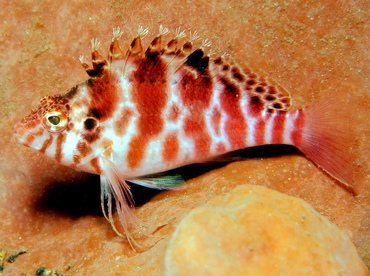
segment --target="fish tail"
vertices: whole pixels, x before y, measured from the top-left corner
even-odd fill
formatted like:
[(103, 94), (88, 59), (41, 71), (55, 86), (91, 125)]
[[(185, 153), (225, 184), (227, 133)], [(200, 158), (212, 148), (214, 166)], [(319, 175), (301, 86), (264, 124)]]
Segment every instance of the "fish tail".
[(355, 194), (354, 188), (355, 184), (355, 176), (353, 162), (355, 160), (352, 147), (354, 144), (355, 138), (354, 131), (351, 129), (353, 125), (353, 110), (350, 110), (350, 105), (347, 98), (340, 95), (326, 97), (311, 105), (303, 109), (302, 113), (304, 117), (302, 127), (300, 133), (300, 138), (295, 145), (298, 148), (314, 162), (333, 177), (341, 182), (347, 190)]

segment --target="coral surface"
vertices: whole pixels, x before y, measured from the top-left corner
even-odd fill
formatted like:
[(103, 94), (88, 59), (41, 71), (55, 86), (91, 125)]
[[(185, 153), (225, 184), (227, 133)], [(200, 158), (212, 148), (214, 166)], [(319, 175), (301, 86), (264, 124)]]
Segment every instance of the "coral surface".
[(165, 275), (175, 276), (180, 275), (287, 275), (288, 270), (290, 275), (367, 275), (368, 271), (348, 236), (318, 213), (308, 204), (300, 199), (282, 194), (271, 189), (254, 185), (241, 185), (225, 195), (215, 197), (206, 204), (191, 211), (181, 222), (171, 238), (165, 257)]

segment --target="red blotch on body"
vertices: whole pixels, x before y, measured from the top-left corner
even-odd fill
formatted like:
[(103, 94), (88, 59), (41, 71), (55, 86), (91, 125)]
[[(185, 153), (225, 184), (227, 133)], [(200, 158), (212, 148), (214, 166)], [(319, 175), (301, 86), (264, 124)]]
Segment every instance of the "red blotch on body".
[(103, 156), (108, 159), (111, 159), (112, 153), (112, 149), (113, 141), (111, 139), (107, 139), (107, 138), (102, 141), (102, 146), (104, 150), (103, 152)]
[(271, 144), (281, 144), (284, 142), (283, 135), (285, 129), (285, 125), (287, 112), (283, 111), (277, 111), (274, 115), (272, 129), (272, 133)]
[(264, 109), (264, 103), (259, 96), (253, 95), (255, 96), (249, 96), (248, 111), (249, 116), (256, 118), (257, 116), (257, 118), (261, 116), (262, 112)]
[(185, 119), (184, 123), (184, 127), (185, 133), (187, 137), (191, 137), (194, 141), (195, 146), (195, 150), (196, 156), (205, 158), (209, 152), (211, 143), (211, 137), (206, 130), (206, 127), (204, 118), (198, 118), (198, 120), (194, 119), (194, 117), (190, 117)]
[(159, 55), (148, 55), (137, 62), (138, 69), (132, 73), (133, 82), (132, 89), (133, 100), (140, 115), (137, 122), (138, 134), (130, 140), (128, 158), (129, 165), (132, 169), (138, 167), (145, 156), (145, 153), (148, 143), (158, 135), (163, 130), (164, 126), (163, 111), (166, 105), (168, 98), (167, 91), (168, 85), (166, 65)]
[(100, 126), (92, 130), (88, 130), (84, 131), (81, 135), (83, 139), (87, 141), (87, 142), (91, 144), (92, 143), (96, 142), (98, 140), (102, 137), (102, 131), (104, 127), (100, 127)]
[(134, 112), (129, 108), (124, 108), (121, 115), (121, 118), (117, 120), (114, 126), (115, 131), (118, 136), (124, 136), (125, 133), (131, 119), (134, 114)]
[(149, 140), (147, 136), (145, 141), (144, 137), (135, 136), (130, 142), (129, 145), (129, 149), (127, 158), (129, 167), (132, 168), (136, 168), (140, 163), (143, 159), (145, 155), (145, 151), (146, 149), (145, 147)]
[(80, 152), (80, 155), (82, 158), (87, 156), (93, 151), (92, 149), (88, 143), (89, 142), (82, 140), (84, 141), (79, 141), (76, 146), (76, 150)]
[(220, 136), (221, 132), (221, 113), (219, 108), (214, 108), (212, 112), (212, 117), (211, 119), (212, 127), (214, 131), (217, 136)]
[(121, 91), (119, 85), (118, 76), (113, 72), (109, 71), (102, 75), (102, 77), (88, 80), (86, 83), (90, 96), (92, 100), (90, 103), (89, 110), (87, 116), (95, 117), (101, 121), (104, 121), (112, 117), (116, 109), (121, 98)]
[(209, 154), (211, 142), (211, 137), (207, 129), (205, 118), (205, 111), (210, 105), (213, 93), (213, 85), (211, 76), (209, 74), (208, 70), (204, 70), (200, 72), (186, 66), (177, 72), (182, 75), (181, 80), (179, 83), (180, 97), (182, 104), (189, 109), (189, 113), (184, 122), (184, 127), (186, 136), (194, 140), (196, 157), (205, 158)]
[(168, 120), (172, 122), (176, 122), (178, 119), (180, 114), (180, 110), (178, 106), (175, 104), (173, 104), (170, 109), (170, 113), (168, 119)]
[(266, 122), (264, 118), (260, 118), (255, 125), (254, 130), (254, 136), (255, 144), (257, 145), (261, 145), (265, 144), (265, 136), (266, 126)]
[(302, 129), (304, 125), (304, 115), (303, 110), (297, 110), (299, 111), (295, 111), (298, 113), (296, 118), (294, 121), (294, 129), (291, 133), (291, 139), (294, 145), (298, 146), (301, 144), (302, 138)]
[(226, 148), (224, 144), (223, 143), (219, 143), (216, 145), (216, 149), (217, 153), (221, 154), (226, 152)]
[(190, 72), (186, 69), (179, 71), (183, 75), (179, 85), (181, 91), (180, 96), (181, 94), (181, 99), (184, 106), (191, 107), (196, 110), (203, 110), (207, 108), (210, 104), (213, 93), (213, 87), (212, 80), (211, 76), (207, 72), (209, 71), (203, 71), (202, 73), (196, 72)]
[(235, 84), (231, 83), (228, 79), (224, 78), (220, 78), (219, 82), (223, 85), (223, 89), (220, 94), (220, 98), (221, 108), (225, 111), (228, 116), (225, 125), (225, 131), (227, 135), (230, 144), (233, 150), (244, 148), (246, 145), (247, 130), (246, 125), (246, 119), (241, 109), (240, 103), (241, 97), (241, 92), (239, 88)]
[(166, 136), (166, 137), (163, 144), (163, 151), (162, 153), (164, 161), (166, 161), (168, 162), (176, 160), (179, 150), (179, 140), (177, 134), (174, 132), (170, 134)]
[(103, 170), (101, 168), (98, 157), (96, 157), (94, 158), (90, 161), (91, 166), (95, 169), (95, 170), (98, 175), (102, 175), (103, 174)]
[(76, 167), (81, 161), (82, 159), (80, 155), (73, 155), (73, 160), (74, 164), (72, 164), (72, 167)]

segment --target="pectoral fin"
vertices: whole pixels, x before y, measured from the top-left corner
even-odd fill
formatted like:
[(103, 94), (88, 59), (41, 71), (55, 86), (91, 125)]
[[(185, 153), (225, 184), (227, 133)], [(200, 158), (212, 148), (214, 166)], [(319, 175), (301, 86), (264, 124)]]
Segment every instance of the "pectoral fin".
[(181, 184), (183, 184), (185, 181), (180, 174), (173, 174), (165, 172), (161, 173), (150, 175), (145, 176), (138, 178), (128, 180), (129, 182), (146, 187), (154, 189), (162, 190), (166, 190), (179, 189)]

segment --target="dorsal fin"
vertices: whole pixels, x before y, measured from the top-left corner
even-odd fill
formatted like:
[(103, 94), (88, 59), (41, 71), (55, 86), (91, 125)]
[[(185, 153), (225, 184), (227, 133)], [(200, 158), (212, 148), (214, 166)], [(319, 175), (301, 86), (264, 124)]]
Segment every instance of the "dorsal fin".
[[(84, 58), (80, 58), (82, 64), (88, 74), (94, 78), (99, 78), (104, 76), (107, 63), (111, 69), (126, 72), (129, 68), (130, 64), (135, 64), (135, 60), (141, 62), (146, 57), (150, 59), (157, 59), (161, 56), (166, 59), (168, 63), (172, 63), (174, 70), (183, 66), (188, 66), (194, 74), (201, 74), (206, 70), (211, 70), (210, 75), (220, 79), (227, 80), (227, 83), (237, 86), (242, 91), (246, 92), (250, 98), (259, 103), (263, 103), (263, 109), (268, 110), (274, 110), (287, 111), (291, 105), (291, 96), (285, 89), (274, 80), (268, 77), (263, 73), (252, 70), (245, 66), (241, 66), (234, 62), (227, 62), (224, 57), (219, 57), (210, 61), (209, 55), (205, 54), (203, 50), (203, 46), (193, 51), (192, 48), (194, 40), (199, 39), (196, 32), (191, 39), (185, 42), (181, 48), (178, 48), (178, 39), (185, 37), (185, 32), (178, 29), (174, 38), (168, 42), (168, 44), (162, 48), (161, 43), (161, 38), (169, 32), (167, 28), (160, 26), (159, 32), (145, 52), (140, 40), (148, 34), (148, 28), (139, 27), (138, 34), (132, 41), (125, 57), (118, 41), (122, 34), (119, 28), (113, 29), (113, 37), (110, 48), (109, 57), (109, 63), (98, 53), (99, 43), (96, 39), (92, 41), (92, 50), (93, 68), (89, 67)], [(153, 61), (148, 69), (148, 76), (155, 69)], [(207, 42), (202, 43), (207, 46)]]
[(290, 93), (286, 90), (274, 80), (259, 72), (257, 73), (253, 71), (245, 66), (241, 66), (233, 62), (226, 62), (222, 56), (213, 60), (211, 68), (213, 73), (221, 78), (225, 78), (236, 85), (242, 88), (242, 90), (247, 92), (250, 98), (258, 97), (260, 102), (264, 103), (264, 109), (287, 111), (291, 105), (291, 98)]
[(80, 57), (80, 61), (85, 70), (90, 77), (95, 78), (99, 78), (103, 76), (105, 68), (108, 64), (106, 60), (102, 57), (98, 51), (98, 50), (100, 46), (100, 42), (96, 39), (92, 39), (91, 41), (91, 45), (92, 51), (91, 49), (92, 63), (93, 67), (90, 67), (87, 63), (86, 59), (82, 56)]

